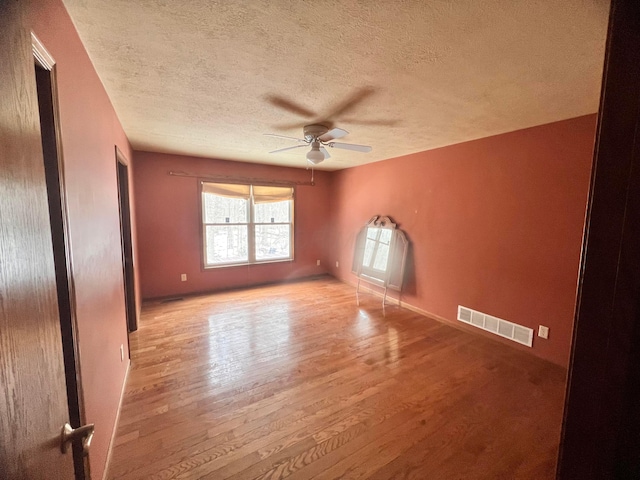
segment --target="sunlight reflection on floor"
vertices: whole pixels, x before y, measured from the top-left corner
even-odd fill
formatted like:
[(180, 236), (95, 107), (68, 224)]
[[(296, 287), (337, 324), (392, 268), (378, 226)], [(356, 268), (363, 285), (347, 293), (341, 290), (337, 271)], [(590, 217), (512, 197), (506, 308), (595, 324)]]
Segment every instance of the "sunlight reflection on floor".
[[(264, 322), (259, 321), (253, 308), (231, 308), (227, 311), (208, 316), (208, 365), (212, 373), (210, 378), (212, 384), (219, 384), (220, 379), (224, 379), (224, 384), (236, 382), (259, 366), (247, 362), (247, 358), (269, 357), (273, 359), (288, 357), (289, 352), (287, 348), (290, 344), (291, 326), (290, 304), (283, 300), (280, 305), (276, 305), (270, 312), (269, 318), (264, 318)], [(255, 321), (234, 322), (233, 318), (244, 319), (253, 317)], [(244, 334), (238, 335), (239, 331)]]

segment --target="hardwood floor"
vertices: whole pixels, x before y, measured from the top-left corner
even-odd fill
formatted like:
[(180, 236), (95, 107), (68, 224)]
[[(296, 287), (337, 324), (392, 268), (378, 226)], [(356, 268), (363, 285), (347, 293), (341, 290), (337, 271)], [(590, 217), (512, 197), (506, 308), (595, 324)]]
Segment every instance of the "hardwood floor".
[(109, 473), (111, 479), (384, 479), (554, 479), (563, 405), (565, 370), (500, 343), (453, 328), (398, 307), (389, 307), (383, 318), (379, 298), (364, 294), (360, 307), (356, 307), (354, 289), (329, 277), (317, 280), (186, 298), (180, 301), (145, 304), (138, 331), (131, 335), (132, 362)]

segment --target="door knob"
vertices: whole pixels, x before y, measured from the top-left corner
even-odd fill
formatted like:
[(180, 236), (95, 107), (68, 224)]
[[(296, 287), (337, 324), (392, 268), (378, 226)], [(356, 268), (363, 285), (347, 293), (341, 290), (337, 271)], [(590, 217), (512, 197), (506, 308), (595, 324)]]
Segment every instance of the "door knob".
[(66, 453), (68, 449), (68, 445), (75, 440), (82, 438), (83, 453), (84, 457), (88, 454), (94, 432), (94, 424), (89, 424), (73, 429), (68, 422), (62, 427), (61, 438), (61, 452)]

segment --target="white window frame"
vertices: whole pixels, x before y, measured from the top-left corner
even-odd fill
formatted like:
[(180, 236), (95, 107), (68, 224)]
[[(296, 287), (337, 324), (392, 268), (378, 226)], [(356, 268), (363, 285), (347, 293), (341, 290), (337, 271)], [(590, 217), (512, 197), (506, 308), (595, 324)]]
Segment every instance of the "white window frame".
[[(290, 185), (274, 185), (221, 182), (202, 180), (200, 183), (200, 195), (202, 258), (203, 269), (212, 269), (247, 265), (277, 263), (294, 261), (294, 241), (295, 237), (294, 233), (295, 227), (294, 223), (295, 201), (296, 191), (294, 186)], [(248, 209), (249, 215), (248, 223), (218, 223), (206, 222), (206, 218), (204, 196), (205, 193), (203, 188), (205, 184), (244, 185), (249, 186), (250, 192)], [(248, 261), (244, 262), (233, 262), (209, 264), (207, 261), (207, 226), (233, 226), (238, 225), (247, 226), (247, 241)], [(283, 222), (255, 223), (255, 207), (253, 191), (254, 187), (264, 187), (262, 186), (271, 187), (269, 186), (292, 188), (292, 195), (290, 201), (290, 207), (289, 222)], [(289, 241), (289, 257), (272, 259), (256, 260), (255, 235), (256, 227), (261, 225), (286, 225), (290, 226), (289, 232), (290, 236)]]

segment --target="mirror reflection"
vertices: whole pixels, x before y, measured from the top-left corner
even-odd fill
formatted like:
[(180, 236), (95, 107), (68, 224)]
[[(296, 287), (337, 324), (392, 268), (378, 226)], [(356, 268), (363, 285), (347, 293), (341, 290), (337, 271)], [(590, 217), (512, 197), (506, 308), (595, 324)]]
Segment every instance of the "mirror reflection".
[(408, 242), (404, 234), (389, 217), (373, 216), (357, 236), (352, 270), (358, 277), (358, 285), (356, 291), (357, 302), (359, 306), (359, 296), (360, 282), (364, 281), (383, 288), (383, 313), (388, 287), (400, 291), (402, 286), (408, 246)]
[(392, 231), (393, 230), (374, 227), (367, 227), (367, 233), (364, 251), (363, 264), (363, 268), (371, 268), (380, 272), (387, 271)]

